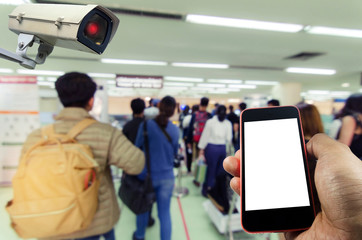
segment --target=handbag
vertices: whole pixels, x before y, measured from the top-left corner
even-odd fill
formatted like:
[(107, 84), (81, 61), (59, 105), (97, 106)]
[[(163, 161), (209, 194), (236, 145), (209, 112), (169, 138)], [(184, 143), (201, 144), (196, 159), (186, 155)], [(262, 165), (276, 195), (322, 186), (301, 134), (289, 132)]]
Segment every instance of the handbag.
[(146, 178), (143, 180), (139, 179), (137, 175), (131, 175), (124, 173), (121, 179), (121, 184), (119, 189), (118, 194), (120, 198), (123, 202), (131, 211), (137, 215), (150, 211), (154, 202), (156, 201), (156, 195), (153, 188), (152, 184), (150, 166), (149, 148), (148, 139), (147, 126), (147, 121), (145, 121), (143, 126), (144, 146), (145, 153), (146, 157), (146, 161), (147, 171)]

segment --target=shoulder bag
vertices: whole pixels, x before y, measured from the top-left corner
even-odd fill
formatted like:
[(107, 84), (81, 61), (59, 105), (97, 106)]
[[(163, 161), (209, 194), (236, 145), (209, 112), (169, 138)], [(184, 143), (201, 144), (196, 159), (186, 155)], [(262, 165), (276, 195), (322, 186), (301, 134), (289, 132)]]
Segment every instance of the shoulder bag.
[(150, 165), (149, 148), (147, 128), (147, 121), (145, 121), (143, 126), (144, 146), (145, 155), (146, 159), (147, 173), (145, 180), (138, 179), (137, 175), (131, 175), (124, 173), (121, 179), (121, 185), (119, 189), (118, 194), (120, 198), (127, 207), (134, 213), (138, 215), (147, 212), (151, 210), (153, 204), (156, 200), (156, 195), (153, 188), (152, 184), (151, 175)]

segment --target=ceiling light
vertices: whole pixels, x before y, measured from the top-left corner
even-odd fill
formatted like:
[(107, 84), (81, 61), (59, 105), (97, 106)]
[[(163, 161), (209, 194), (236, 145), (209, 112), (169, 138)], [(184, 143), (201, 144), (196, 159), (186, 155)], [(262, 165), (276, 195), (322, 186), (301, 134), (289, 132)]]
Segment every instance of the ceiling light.
[(219, 90), (227, 91), (232, 92), (240, 92), (240, 88), (220, 88)]
[(243, 19), (227, 18), (210, 16), (198, 15), (193, 15), (191, 14), (186, 16), (186, 21), (192, 23), (212, 25), (231, 27), (251, 29), (264, 30), (272, 31), (289, 32), (298, 32), (303, 29), (303, 25), (297, 24), (282, 23), (272, 22), (260, 21)]
[(164, 82), (163, 85), (166, 86), (170, 87), (175, 86), (191, 87), (195, 85), (192, 83), (186, 83), (170, 82)]
[(349, 91), (331, 91), (330, 94), (335, 97), (347, 96), (351, 95), (351, 92)]
[(341, 86), (345, 88), (350, 87), (350, 83), (343, 83)]
[(304, 30), (308, 33), (313, 34), (329, 35), (336, 36), (349, 37), (358, 38), (362, 38), (362, 30), (354, 29), (334, 28), (330, 27), (318, 26), (310, 26)]
[(12, 73), (15, 72), (11, 69), (0, 68), (0, 73)]
[(17, 73), (21, 74), (38, 75), (42, 75), (55, 76), (59, 76), (64, 75), (65, 72), (59, 71), (55, 71), (39, 70), (29, 70), (23, 69), (19, 69), (18, 68)]
[(279, 83), (280, 82), (274, 81), (268, 81), (252, 80), (247, 80), (246, 79), (245, 84), (260, 85), (278, 85)]
[(120, 64), (137, 65), (151, 65), (160, 66), (164, 66), (168, 65), (167, 62), (157, 61), (151, 61), (135, 60), (117, 59), (101, 59), (102, 64), (103, 63)]
[(224, 88), (227, 86), (224, 84), (211, 84), (205, 83), (201, 83), (196, 85), (199, 87), (214, 88)]
[(334, 75), (336, 72), (336, 70), (332, 69), (326, 69), (308, 68), (301, 68), (291, 67), (284, 70), (287, 72), (293, 73), (310, 74), (327, 75)]
[(233, 84), (241, 84), (242, 82), (242, 80), (226, 79), (209, 79), (207, 80), (208, 82), (217, 83)]
[(238, 84), (231, 84), (227, 86), (230, 88), (237, 88), (242, 89), (240, 88), (251, 89), (255, 89), (256, 87), (256, 85), (252, 85)]
[(170, 64), (175, 67), (185, 67), (202, 68), (212, 68), (221, 69), (225, 69), (229, 68), (229, 65), (225, 64), (216, 64), (198, 63), (179, 63), (178, 62)]
[(106, 73), (88, 73), (89, 76), (95, 78), (116, 78), (116, 74)]
[(308, 94), (315, 95), (325, 95), (330, 93), (330, 91), (326, 90), (308, 90)]
[(201, 78), (196, 78), (180, 77), (166, 76), (165, 75), (164, 80), (173, 81), (191, 82), (202, 82), (205, 81)]

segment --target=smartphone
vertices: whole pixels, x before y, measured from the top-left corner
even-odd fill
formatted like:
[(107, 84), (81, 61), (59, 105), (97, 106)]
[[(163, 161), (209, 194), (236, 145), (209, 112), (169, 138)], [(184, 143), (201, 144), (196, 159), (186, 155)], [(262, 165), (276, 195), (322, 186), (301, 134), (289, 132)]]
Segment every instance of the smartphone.
[(307, 229), (311, 226), (315, 218), (315, 214), (311, 184), (306, 157), (305, 144), (301, 124), (299, 110), (293, 106), (246, 109), (241, 113), (240, 122), (241, 126), (240, 130), (241, 162), (241, 207), (242, 211), (241, 222), (243, 229), (250, 233), (295, 231)]

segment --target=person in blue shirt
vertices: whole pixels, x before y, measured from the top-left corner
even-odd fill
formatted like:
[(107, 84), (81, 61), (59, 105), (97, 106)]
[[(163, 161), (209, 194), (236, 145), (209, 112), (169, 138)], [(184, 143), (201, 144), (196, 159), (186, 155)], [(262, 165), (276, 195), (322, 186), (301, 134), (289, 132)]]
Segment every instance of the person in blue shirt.
[[(166, 96), (161, 101), (159, 105), (159, 113), (155, 119), (149, 120), (147, 122), (147, 128), (149, 143), (149, 147), (151, 175), (152, 182), (156, 195), (156, 199), (158, 212), (158, 216), (160, 221), (161, 233), (161, 240), (170, 240), (171, 238), (172, 229), (170, 207), (171, 199), (174, 186), (174, 179), (173, 164), (174, 158), (178, 151), (179, 131), (178, 127), (172, 123), (169, 119), (174, 113), (176, 106), (176, 102), (174, 98), (170, 96)], [(137, 228), (133, 235), (133, 240), (140, 240), (144, 239), (149, 216), (149, 212), (137, 215), (136, 222)], [(144, 144), (143, 127), (143, 122), (139, 128), (135, 144), (137, 146), (143, 148)], [(139, 176), (139, 178), (144, 179), (146, 175), (146, 167)]]

